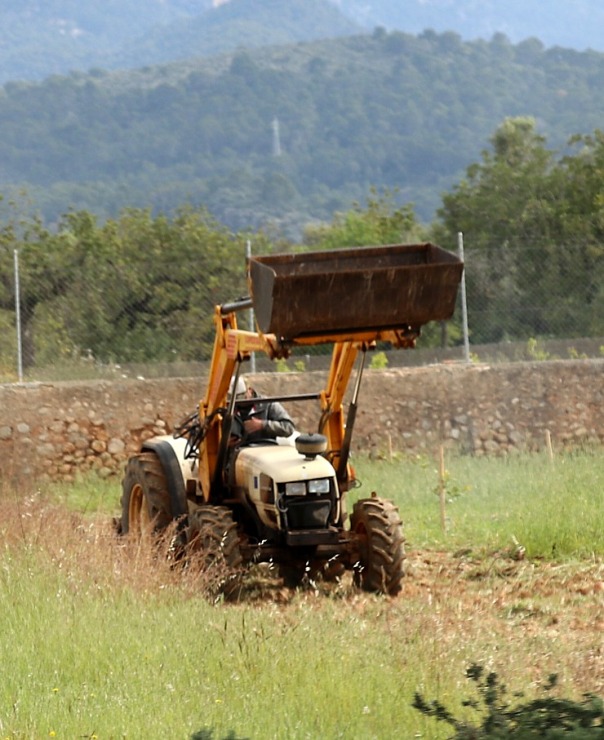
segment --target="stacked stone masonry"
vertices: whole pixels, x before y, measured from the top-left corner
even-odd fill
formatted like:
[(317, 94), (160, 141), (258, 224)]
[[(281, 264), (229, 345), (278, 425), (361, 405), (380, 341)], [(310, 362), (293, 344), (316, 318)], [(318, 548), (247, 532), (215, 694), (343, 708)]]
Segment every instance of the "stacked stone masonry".
[[(412, 369), (366, 370), (360, 394), (353, 449), (377, 456), (393, 453), (431, 454), (442, 444), (463, 454), (502, 455), (543, 449), (549, 434), (555, 449), (604, 444), (604, 360), (580, 360), (495, 365), (441, 365)], [(73, 480), (78, 474), (94, 471), (102, 477), (121, 475), (127, 457), (140, 449), (141, 442), (154, 435), (169, 434), (182, 419), (196, 409), (204, 388), (204, 378), (188, 379), (141, 380), (12, 385), (0, 386), (0, 479), (5, 481), (32, 480)], [(325, 373), (263, 373), (250, 378), (253, 385), (266, 396), (320, 391), (325, 382)], [(291, 402), (287, 405), (300, 431), (317, 431), (319, 402)]]

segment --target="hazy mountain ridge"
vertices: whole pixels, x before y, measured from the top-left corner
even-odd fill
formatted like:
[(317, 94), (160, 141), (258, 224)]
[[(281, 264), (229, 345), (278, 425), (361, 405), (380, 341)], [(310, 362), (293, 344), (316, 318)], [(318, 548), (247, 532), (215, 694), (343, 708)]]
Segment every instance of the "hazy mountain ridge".
[[(273, 220), (296, 225), (322, 218), (365, 198), (371, 186), (399, 188), (402, 200), (415, 203), (421, 219), (430, 220), (441, 196), (487, 143), (490, 135), (505, 116), (534, 116), (551, 146), (562, 146), (570, 134), (589, 133), (601, 125), (604, 109), (600, 94), (604, 80), (604, 54), (548, 47), (534, 38), (513, 45), (505, 35), (465, 43), (458, 31), (409, 33), (385, 31), (401, 8), (388, 0), (361, 5), (357, 0), (340, 0), (338, 7), (323, 0), (234, 0), (215, 8), (209, 0), (108, 0), (102, 9), (67, 0), (50, 0), (45, 6), (26, 0), (2, 5), (0, 23), (12, 13), (14, 38), (23, 24), (58, 38), (61, 43), (40, 54), (40, 37), (29, 36), (29, 46), (0, 47), (0, 74), (29, 56), (42, 68), (59, 49), (55, 62), (90, 71), (50, 76), (43, 83), (8, 81), (0, 92), (0, 193), (25, 187), (50, 221), (73, 206), (109, 216), (128, 204), (170, 211), (186, 202), (204, 203), (219, 220), (236, 229)], [(406, 23), (421, 22), (419, 11), (453, 9), (449, 0), (407, 2)], [(365, 22), (367, 11), (380, 12), (372, 32), (363, 32), (343, 15), (357, 9), (356, 20)], [(461, 0), (453, 6), (477, 9), (494, 5), (490, 0)], [(274, 157), (274, 120), (278, 119), (281, 157)], [(511, 0), (509, 20), (520, 4)], [(328, 40), (304, 41), (330, 33)], [(160, 52), (169, 63), (155, 64)], [(591, 0), (578, 0), (583, 9)], [(111, 49), (102, 39), (111, 36)]]
[(102, 6), (76, 3), (71, 0), (51, 0), (46, 4), (27, 2), (21, 6), (15, 3), (0, 6), (0, 83), (12, 80), (38, 80), (53, 74), (65, 74), (74, 70), (85, 71), (93, 67), (111, 70), (157, 64), (193, 56), (209, 56), (243, 47), (252, 48), (273, 44), (288, 44), (308, 40), (358, 33), (361, 27), (326, 0), (236, 0), (214, 7), (211, 0), (105, 0)]
[(514, 44), (531, 37), (537, 38), (546, 46), (559, 46), (581, 50), (587, 49), (604, 50), (604, 5), (596, 0), (509, 0), (504, 3), (497, 0), (384, 0), (334, 0), (342, 10), (363, 25), (373, 27), (381, 25), (388, 29), (403, 30), (414, 35), (426, 29), (432, 29), (438, 32), (453, 31), (460, 34), (466, 40), (481, 38), (489, 40), (495, 33), (504, 33)]
[(530, 37), (538, 38), (546, 46), (561, 46), (581, 50), (588, 47), (604, 50), (604, 4), (594, 0), (513, 0), (503, 4), (494, 0), (375, 0), (231, 0), (215, 8), (213, 0), (103, 0), (103, 4), (78, 2), (74, 0), (7, 0), (0, 6), (0, 83), (21, 79), (41, 79), (52, 74), (65, 74), (74, 70), (132, 68), (200, 55), (213, 55), (244, 47), (251, 48), (273, 44), (285, 44), (357, 33), (364, 30), (369, 33), (379, 26), (417, 35), (429, 28), (438, 32), (453, 31), (466, 40), (480, 38), (488, 40), (496, 33), (504, 33), (515, 43)]
[(78, 2), (73, 0), (47, 0), (43, 3), (32, 0), (6, 1), (0, 6), (0, 81), (43, 78), (53, 74), (64, 74), (72, 70), (85, 70), (94, 66), (114, 68), (113, 59), (128, 42), (157, 25), (164, 25), (180, 18), (204, 11), (211, 7), (211, 0), (192, 2), (188, 0), (103, 0), (103, 4)]
[[(508, 116), (534, 116), (551, 147), (561, 147), (572, 134), (591, 133), (602, 124), (604, 102), (599, 94), (604, 76), (604, 54), (545, 48), (536, 40), (513, 45), (502, 36), (489, 41), (463, 42), (456, 34), (427, 32), (420, 36), (376, 30), (373, 34), (252, 50), (137, 70), (50, 77), (45, 83), (7, 83), (0, 92), (0, 191), (5, 195), (25, 187), (48, 221), (71, 208), (83, 208), (106, 217), (129, 205), (169, 211), (187, 202), (205, 205), (221, 222), (236, 230), (276, 221), (297, 228), (364, 199), (372, 186), (399, 189), (401, 202), (413, 202), (422, 221), (431, 219), (442, 195), (480, 155), (497, 126)], [(274, 120), (278, 120), (279, 147), (275, 141)]]
[(331, 38), (360, 33), (363, 28), (339, 12), (332, 4), (321, 0), (238, 0), (220, 6), (199, 16), (175, 21), (168, 26), (155, 27), (139, 39), (130, 44), (127, 52), (122, 52), (116, 61), (116, 66), (131, 66), (135, 64), (154, 64), (199, 56), (212, 56), (231, 51), (239, 47), (256, 48), (264, 46), (285, 45), (318, 39)]

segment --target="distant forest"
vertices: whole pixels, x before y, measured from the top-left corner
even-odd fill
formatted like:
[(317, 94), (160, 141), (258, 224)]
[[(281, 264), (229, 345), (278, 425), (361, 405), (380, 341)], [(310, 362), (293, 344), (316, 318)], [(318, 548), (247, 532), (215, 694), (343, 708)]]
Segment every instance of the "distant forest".
[(201, 56), (208, 57), (244, 48), (255, 48), (350, 35), (368, 31), (344, 15), (330, 0), (236, 0), (214, 7), (211, 0), (104, 0), (100, 2), (74, 2), (70, 0), (47, 0), (43, 3), (32, 0), (3, 0), (0, 4), (0, 83), (17, 80), (42, 80), (53, 74), (67, 74), (74, 70), (88, 70), (95, 67), (111, 70), (137, 68)]
[(497, 32), (503, 33), (515, 43), (537, 37), (544, 45), (604, 51), (604, 7), (600, 0), (488, 0), (279, 0), (230, 0), (214, 7), (213, 0), (104, 0), (100, 2), (78, 2), (72, 0), (4, 0), (0, 3), (0, 84), (13, 80), (42, 80), (52, 74), (67, 74), (72, 70), (136, 68), (200, 56), (208, 57), (241, 49), (294, 43), (371, 32), (378, 26), (415, 35), (432, 28), (436, 32), (454, 31), (466, 40), (489, 39)]
[[(260, 232), (233, 232), (210, 218), (204, 209), (182, 208), (171, 217), (151, 214), (148, 209), (127, 209), (102, 223), (87, 211), (65, 214), (56, 228), (48, 228), (35, 218), (25, 219), (18, 213), (0, 225), (0, 377), (11, 377), (16, 355), (14, 261), (18, 253), (23, 356), (26, 368), (60, 365), (83, 368), (125, 362), (185, 362), (209, 359), (214, 341), (213, 306), (245, 294), (245, 256), (249, 244), (257, 254), (380, 244), (416, 243), (427, 240), (452, 248), (460, 231), (466, 236), (465, 269), (472, 345), (524, 341), (532, 359), (547, 358), (537, 345), (538, 339), (604, 337), (604, 208), (601, 173), (604, 169), (604, 132), (577, 140), (577, 153), (557, 162), (530, 118), (509, 118), (497, 129), (480, 161), (469, 166), (461, 183), (445, 196), (437, 220), (429, 229), (418, 223), (410, 206), (397, 207), (389, 194), (372, 194), (365, 208), (358, 206), (324, 224), (306, 227), (301, 245)], [(425, 327), (420, 345), (447, 347), (461, 342), (459, 310), (450, 323)], [(315, 308), (326, 296), (308, 296)], [(343, 300), (359, 301), (358, 292)], [(573, 357), (583, 356), (571, 346)]]
[(488, 41), (463, 42), (457, 34), (426, 31), (419, 36), (377, 29), (372, 35), (246, 51), (205, 60), (195, 60), (131, 72), (110, 73), (100, 70), (48, 78), (44, 83), (10, 82), (0, 92), (0, 192), (10, 196), (25, 189), (32, 204), (50, 224), (68, 209), (84, 209), (105, 219), (129, 205), (169, 213), (186, 204), (206, 207), (215, 218), (233, 230), (270, 225), (292, 238), (310, 223), (329, 220), (333, 214), (364, 200), (372, 187), (395, 189), (400, 203), (412, 203), (421, 221), (430, 222), (445, 193), (461, 178), (466, 167), (478, 159), (498, 125), (508, 116), (533, 116), (549, 145), (563, 153), (569, 136), (594, 132), (604, 121), (604, 54), (545, 48), (536, 38), (514, 45), (500, 33)]

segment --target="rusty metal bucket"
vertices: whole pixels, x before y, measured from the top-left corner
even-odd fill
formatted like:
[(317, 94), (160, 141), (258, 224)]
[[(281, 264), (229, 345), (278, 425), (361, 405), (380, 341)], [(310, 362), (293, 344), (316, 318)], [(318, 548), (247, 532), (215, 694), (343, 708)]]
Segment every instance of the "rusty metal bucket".
[(457, 256), (431, 243), (353, 248), (327, 251), (254, 257), (250, 258), (248, 265), (250, 292), (258, 326), (263, 333), (271, 333), (286, 340), (304, 337), (351, 333), (377, 329), (397, 329), (409, 326), (417, 328), (430, 321), (450, 319), (454, 311), (458, 286), (462, 277), (463, 264)]

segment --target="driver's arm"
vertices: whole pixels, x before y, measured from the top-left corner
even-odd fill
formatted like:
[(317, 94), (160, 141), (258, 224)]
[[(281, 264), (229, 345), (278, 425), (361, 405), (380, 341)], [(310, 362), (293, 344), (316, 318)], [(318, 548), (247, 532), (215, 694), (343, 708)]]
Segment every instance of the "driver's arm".
[(295, 429), (293, 422), (284, 407), (279, 402), (274, 402), (269, 404), (267, 411), (267, 418), (264, 420), (257, 417), (251, 417), (245, 423), (246, 434), (258, 433), (260, 432), (268, 438), (287, 437), (294, 433)]
[(295, 427), (289, 415), (283, 406), (279, 402), (270, 403), (268, 417), (266, 422), (267, 430), (271, 436), (278, 437), (287, 437), (294, 433)]

